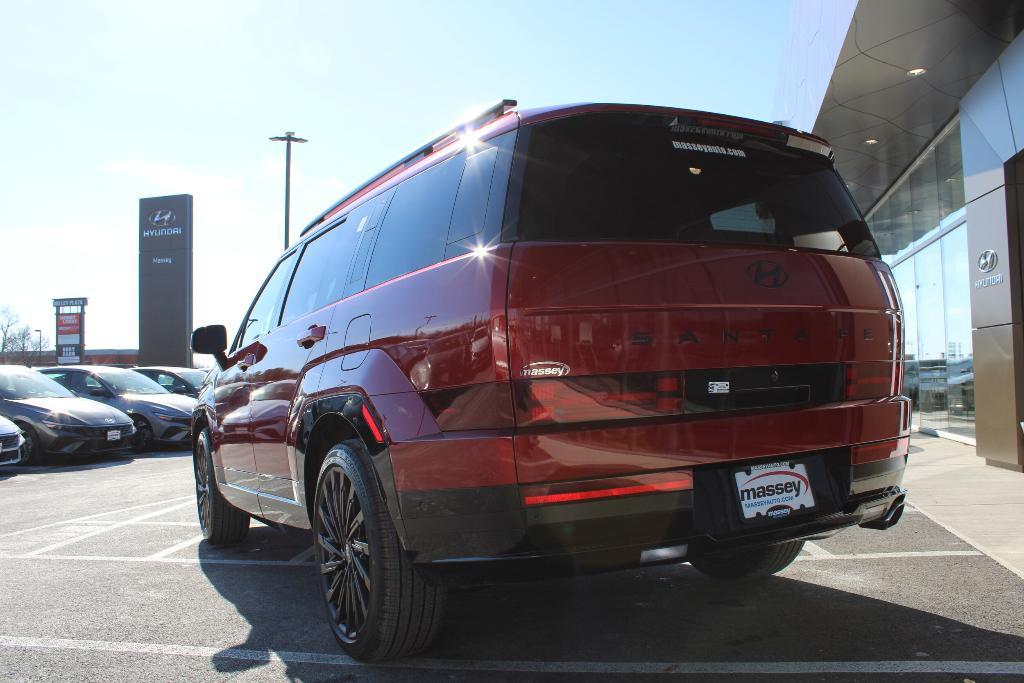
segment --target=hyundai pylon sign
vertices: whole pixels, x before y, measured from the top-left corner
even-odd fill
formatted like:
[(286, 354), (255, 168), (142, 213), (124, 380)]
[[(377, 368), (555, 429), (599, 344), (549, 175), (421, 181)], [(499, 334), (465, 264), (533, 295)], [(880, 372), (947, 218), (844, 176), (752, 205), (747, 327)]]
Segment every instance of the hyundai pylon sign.
[(189, 340), (192, 329), (192, 219), (193, 197), (189, 194), (139, 199), (139, 365), (162, 365), (191, 367)]

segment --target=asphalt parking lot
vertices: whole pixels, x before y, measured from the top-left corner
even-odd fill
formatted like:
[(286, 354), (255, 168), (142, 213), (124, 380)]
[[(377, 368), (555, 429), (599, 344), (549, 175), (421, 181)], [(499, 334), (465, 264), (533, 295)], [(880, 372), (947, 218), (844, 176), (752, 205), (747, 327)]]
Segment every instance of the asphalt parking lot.
[(989, 681), (1024, 675), (1024, 581), (914, 509), (889, 533), (857, 529), (815, 544), (783, 574), (757, 583), (725, 584), (705, 579), (685, 564), (580, 579), (491, 586), (452, 593), (443, 631), (432, 649), (415, 659), (372, 668), (348, 659), (334, 644), (316, 594), (309, 537), (255, 525), (243, 546), (220, 550), (200, 542), (193, 503), (191, 461), (186, 452), (162, 452), (135, 458), (108, 458), (44, 467), (0, 468), (0, 680), (344, 680), (355, 678), (390, 680), (508, 680), (692, 674), (701, 677), (854, 680), (876, 677), (918, 680)]

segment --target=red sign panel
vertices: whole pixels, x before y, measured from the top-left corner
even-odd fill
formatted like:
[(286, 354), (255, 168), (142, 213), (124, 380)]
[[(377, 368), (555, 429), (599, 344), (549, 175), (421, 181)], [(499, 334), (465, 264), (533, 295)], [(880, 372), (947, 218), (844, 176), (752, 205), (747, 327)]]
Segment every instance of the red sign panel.
[(81, 331), (81, 314), (75, 313), (73, 314), (58, 314), (57, 319), (57, 332), (58, 336), (69, 335), (78, 335)]

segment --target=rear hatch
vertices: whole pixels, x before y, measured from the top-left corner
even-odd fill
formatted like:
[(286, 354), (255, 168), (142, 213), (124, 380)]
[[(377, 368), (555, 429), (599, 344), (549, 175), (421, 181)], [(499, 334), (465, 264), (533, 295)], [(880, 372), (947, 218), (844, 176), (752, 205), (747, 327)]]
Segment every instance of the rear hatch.
[[(516, 461), (521, 483), (664, 469), (672, 464), (671, 454), (644, 457), (636, 426), (665, 427), (694, 420), (716, 420), (731, 444), (740, 438), (728, 418), (758, 412), (794, 412), (817, 406), (875, 399), (899, 393), (899, 307), (888, 269), (878, 259), (875, 243), (820, 142), (768, 126), (658, 113), (598, 113), (565, 118), (523, 127), (517, 152), (520, 159), (508, 224), (514, 227), (508, 296), (509, 348), (517, 428)], [(714, 447), (692, 442), (688, 452), (714, 458)], [(542, 435), (573, 434), (556, 445)]]

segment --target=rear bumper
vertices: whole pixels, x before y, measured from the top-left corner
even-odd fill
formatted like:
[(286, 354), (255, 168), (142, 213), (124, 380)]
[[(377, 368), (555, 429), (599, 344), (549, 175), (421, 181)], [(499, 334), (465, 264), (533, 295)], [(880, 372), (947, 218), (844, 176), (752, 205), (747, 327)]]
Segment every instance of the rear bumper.
[(812, 513), (753, 524), (740, 520), (734, 492), (720, 484), (738, 463), (694, 469), (694, 489), (524, 508), (518, 487), (506, 486), (424, 492), (400, 493), (405, 544), (420, 565), (438, 573), (459, 575), (470, 580), (524, 579), (539, 576), (606, 571), (660, 563), (685, 561), (707, 554), (798, 539), (821, 538), (855, 525), (884, 529), (898, 521), (906, 493), (900, 486), (907, 457), (896, 457), (864, 464), (849, 465), (849, 448), (822, 454), (815, 490), (817, 505)]

